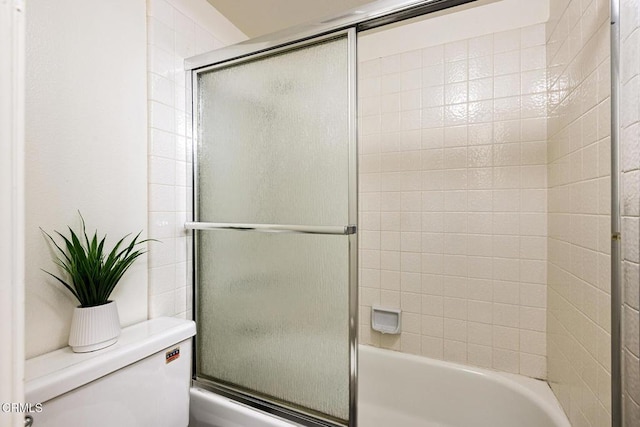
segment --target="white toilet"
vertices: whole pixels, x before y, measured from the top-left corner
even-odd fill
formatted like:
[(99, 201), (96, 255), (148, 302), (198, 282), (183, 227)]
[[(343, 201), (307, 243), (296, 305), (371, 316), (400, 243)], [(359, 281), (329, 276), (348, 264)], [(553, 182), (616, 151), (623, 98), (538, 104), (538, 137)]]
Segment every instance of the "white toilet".
[[(133, 427), (186, 427), (189, 422), (189, 391), (191, 376), (191, 339), (195, 334), (195, 322), (173, 318), (158, 318), (124, 328), (117, 343), (105, 349), (89, 353), (73, 353), (69, 347), (26, 360), (26, 401), (34, 405), (34, 411), (28, 414), (33, 417), (33, 427), (60, 427), (81, 426), (104, 427), (110, 426)], [(42, 404), (41, 413), (35, 410), (37, 402)]]

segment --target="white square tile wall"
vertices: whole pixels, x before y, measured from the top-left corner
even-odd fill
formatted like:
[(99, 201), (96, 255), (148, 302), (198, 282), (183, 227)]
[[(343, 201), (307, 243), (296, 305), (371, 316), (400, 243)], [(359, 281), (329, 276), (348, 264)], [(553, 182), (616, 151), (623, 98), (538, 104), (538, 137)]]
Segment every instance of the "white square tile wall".
[[(549, 382), (573, 425), (610, 426), (610, 418), (610, 189), (610, 51), (609, 0), (559, 0), (551, 2), (550, 20), (547, 25), (547, 62), (549, 96), (548, 145), (548, 281), (547, 352)], [(636, 234), (633, 244), (637, 248), (638, 238)], [(625, 232), (625, 241), (631, 233)]]
[(214, 35), (205, 29), (210, 27), (210, 23), (198, 21), (198, 10), (194, 7), (210, 7), (205, 0), (147, 0), (149, 132), (149, 237), (159, 241), (149, 243), (149, 317), (172, 316), (191, 318), (191, 289), (187, 256), (190, 239), (183, 226), (190, 214), (191, 206), (191, 148), (192, 144), (191, 117), (187, 114), (186, 81), (183, 63), (184, 59), (225, 45)]
[(623, 228), (623, 272), (622, 276), (623, 286), (623, 335), (622, 367), (623, 371), (623, 417), (625, 427), (640, 425), (640, 368), (638, 343), (639, 327), (639, 281), (638, 248), (640, 244), (638, 236), (638, 225), (640, 206), (639, 198), (640, 194), (640, 135), (638, 131), (640, 124), (640, 111), (638, 107), (640, 100), (640, 56), (638, 51), (640, 44), (640, 6), (637, 1), (621, 0), (620, 68), (621, 78), (620, 120), (621, 186)]
[[(541, 378), (546, 377), (546, 294), (547, 224), (545, 24), (540, 24), (361, 62), (359, 74), (360, 157), (360, 239), (361, 343)], [(370, 328), (371, 305), (402, 309), (402, 334), (385, 336)]]

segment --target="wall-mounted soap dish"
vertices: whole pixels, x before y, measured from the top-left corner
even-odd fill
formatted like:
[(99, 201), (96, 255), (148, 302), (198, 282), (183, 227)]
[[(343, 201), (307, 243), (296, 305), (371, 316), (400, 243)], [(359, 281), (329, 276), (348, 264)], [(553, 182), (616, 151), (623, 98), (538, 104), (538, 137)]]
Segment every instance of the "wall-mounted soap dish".
[(373, 330), (386, 334), (399, 334), (401, 327), (401, 310), (385, 308), (373, 305), (371, 313), (371, 324)]

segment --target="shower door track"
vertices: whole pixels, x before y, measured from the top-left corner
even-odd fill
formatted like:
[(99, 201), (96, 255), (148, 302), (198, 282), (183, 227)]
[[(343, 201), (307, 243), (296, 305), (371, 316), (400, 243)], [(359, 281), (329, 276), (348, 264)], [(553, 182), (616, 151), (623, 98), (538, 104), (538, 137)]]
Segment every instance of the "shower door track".
[(256, 395), (250, 394), (243, 390), (239, 389), (227, 384), (223, 384), (201, 378), (193, 379), (193, 386), (209, 391), (228, 398), (250, 407), (272, 415), (298, 424), (305, 427), (344, 427), (344, 424), (335, 421), (327, 418), (324, 415), (313, 413), (303, 409), (291, 408), (286, 406), (275, 404), (268, 400)]
[(184, 65), (187, 72), (192, 71), (222, 63), (282, 48), (288, 45), (294, 44), (344, 30), (355, 29), (357, 32), (370, 29), (473, 2), (478, 0), (379, 0), (334, 16), (326, 18), (320, 21), (313, 21), (287, 29), (185, 59)]

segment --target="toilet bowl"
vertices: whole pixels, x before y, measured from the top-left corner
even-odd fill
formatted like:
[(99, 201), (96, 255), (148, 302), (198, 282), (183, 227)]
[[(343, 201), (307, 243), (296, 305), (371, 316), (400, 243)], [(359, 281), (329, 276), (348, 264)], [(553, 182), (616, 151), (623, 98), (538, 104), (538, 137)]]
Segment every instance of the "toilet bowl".
[(35, 409), (28, 414), (32, 417), (34, 427), (90, 426), (95, 427), (119, 426), (154, 427), (172, 427), (187, 426), (189, 422), (189, 394), (192, 350), (191, 339), (195, 334), (195, 322), (173, 318), (157, 318), (124, 328), (117, 343), (107, 348), (89, 353), (75, 353), (68, 347), (27, 360), (25, 367), (26, 373), (25, 390), (26, 400)]

